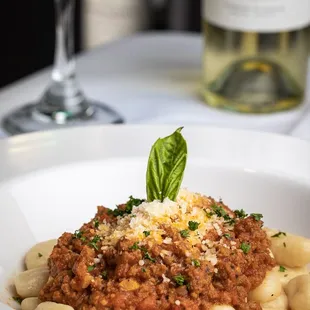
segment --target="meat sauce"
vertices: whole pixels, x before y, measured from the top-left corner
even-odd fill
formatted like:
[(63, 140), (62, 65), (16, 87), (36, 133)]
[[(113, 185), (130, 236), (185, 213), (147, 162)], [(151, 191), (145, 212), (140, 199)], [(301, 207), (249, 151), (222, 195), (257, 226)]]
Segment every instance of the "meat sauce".
[[(203, 197), (191, 212), (204, 210), (206, 222), (211, 221), (210, 228), (199, 234), (197, 227), (202, 223), (188, 222), (188, 229), (180, 229), (178, 221), (172, 225), (164, 221), (157, 224), (160, 234), (160, 240), (153, 234), (153, 230), (143, 232), (143, 237), (128, 234), (120, 237), (113, 245), (105, 243), (106, 236), (112, 232), (100, 233), (107, 227), (116, 227), (128, 217), (128, 221), (136, 220), (134, 215), (120, 212), (118, 216), (107, 208), (99, 207), (96, 216), (74, 233), (64, 233), (59, 239), (49, 259), (50, 277), (48, 283), (42, 288), (39, 298), (43, 301), (51, 301), (69, 305), (78, 310), (152, 310), (159, 309), (179, 310), (183, 309), (200, 310), (209, 310), (216, 304), (230, 305), (239, 310), (261, 310), (259, 303), (247, 301), (248, 293), (261, 284), (267, 272), (275, 266), (275, 260), (270, 256), (269, 243), (266, 234), (262, 229), (263, 222), (256, 215), (248, 216), (232, 211), (221, 202), (217, 202), (210, 197)], [(127, 205), (120, 205), (117, 210), (124, 211)], [(192, 241), (195, 237), (200, 238), (198, 243)]]

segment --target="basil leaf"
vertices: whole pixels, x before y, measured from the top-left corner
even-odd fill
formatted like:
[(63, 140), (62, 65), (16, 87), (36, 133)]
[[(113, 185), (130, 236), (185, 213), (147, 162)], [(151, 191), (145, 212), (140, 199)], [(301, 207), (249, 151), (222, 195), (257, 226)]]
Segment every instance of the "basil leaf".
[(186, 164), (187, 156), (187, 144), (181, 133), (182, 127), (176, 130), (172, 135), (158, 139), (152, 147), (149, 157), (146, 177), (147, 197), (148, 201), (158, 200), (163, 201), (166, 197), (171, 200), (175, 200), (181, 185)]

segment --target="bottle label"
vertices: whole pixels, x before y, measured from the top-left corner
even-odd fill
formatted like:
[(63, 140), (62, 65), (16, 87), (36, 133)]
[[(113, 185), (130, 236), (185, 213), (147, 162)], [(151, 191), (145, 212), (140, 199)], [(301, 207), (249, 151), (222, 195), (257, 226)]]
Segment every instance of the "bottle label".
[(270, 32), (291, 31), (306, 27), (310, 24), (310, 0), (203, 0), (203, 9), (204, 19), (214, 25), (231, 30), (253, 32)]

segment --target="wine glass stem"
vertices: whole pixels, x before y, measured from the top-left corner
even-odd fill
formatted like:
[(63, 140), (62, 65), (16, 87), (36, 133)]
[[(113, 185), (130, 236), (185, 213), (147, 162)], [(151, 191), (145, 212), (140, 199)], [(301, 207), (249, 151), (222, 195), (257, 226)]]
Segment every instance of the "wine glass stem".
[(55, 0), (56, 37), (55, 44), (55, 55), (54, 64), (51, 76), (51, 82), (40, 100), (37, 108), (41, 114), (53, 115), (58, 112), (61, 111), (65, 113), (70, 117), (84, 114), (89, 108), (89, 105), (85, 98), (84, 94), (77, 83), (76, 76), (74, 50), (74, 16), (75, 0)]
[(52, 73), (52, 79), (56, 82), (61, 82), (74, 78), (75, 74), (75, 68), (74, 45), (74, 16), (75, 0), (55, 0), (56, 38), (55, 48), (54, 65)]

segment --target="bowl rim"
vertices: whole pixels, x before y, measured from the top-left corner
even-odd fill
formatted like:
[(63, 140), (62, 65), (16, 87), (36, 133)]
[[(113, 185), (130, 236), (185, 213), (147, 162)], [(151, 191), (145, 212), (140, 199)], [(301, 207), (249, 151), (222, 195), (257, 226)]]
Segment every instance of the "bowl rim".
[[(112, 158), (147, 157), (152, 143), (159, 137), (168, 135), (181, 126), (173, 125), (148, 125), (142, 124), (132, 125), (122, 124), (120, 125), (106, 125), (69, 128), (19, 135), (0, 140), (0, 183), (39, 170), (85, 161), (103, 160)], [(219, 165), (231, 165), (247, 169), (255, 169), (282, 174), (300, 180), (310, 185), (310, 142), (297, 138), (278, 134), (255, 131), (204, 126), (198, 125), (186, 125), (183, 130), (183, 134), (193, 149), (189, 148), (189, 159), (203, 158)], [(213, 146), (208, 148), (207, 144)]]

